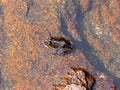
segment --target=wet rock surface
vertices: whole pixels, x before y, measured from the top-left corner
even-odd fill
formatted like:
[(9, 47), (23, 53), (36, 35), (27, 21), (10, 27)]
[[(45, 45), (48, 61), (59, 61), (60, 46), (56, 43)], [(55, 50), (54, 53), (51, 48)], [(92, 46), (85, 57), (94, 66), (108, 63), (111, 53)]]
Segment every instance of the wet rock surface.
[[(92, 90), (120, 90), (120, 59), (119, 61), (120, 55), (119, 56), (120, 50), (120, 15), (120, 1), (118, 0), (58, 0), (4, 0), (0, 0), (0, 90), (54, 90), (55, 86), (53, 85), (56, 83), (63, 84), (63, 79), (59, 79), (65, 76), (72, 77), (66, 72), (71, 72), (71, 67), (78, 68), (84, 68), (86, 72), (90, 75), (95, 79), (94, 85), (92, 80), (91, 84), (86, 84), (90, 86), (88, 88), (92, 87)], [(45, 47), (44, 41), (49, 37), (48, 29), (52, 36), (58, 36), (68, 38), (72, 42), (73, 46), (72, 52), (64, 56), (56, 55), (52, 55), (53, 49)], [(65, 86), (63, 90), (75, 90), (73, 89), (79, 90), (79, 88), (85, 89), (81, 84), (76, 86), (76, 78), (72, 78), (73, 82), (69, 85)], [(76, 73), (73, 69), (73, 76), (77, 77)], [(80, 73), (79, 69), (77, 72)]]

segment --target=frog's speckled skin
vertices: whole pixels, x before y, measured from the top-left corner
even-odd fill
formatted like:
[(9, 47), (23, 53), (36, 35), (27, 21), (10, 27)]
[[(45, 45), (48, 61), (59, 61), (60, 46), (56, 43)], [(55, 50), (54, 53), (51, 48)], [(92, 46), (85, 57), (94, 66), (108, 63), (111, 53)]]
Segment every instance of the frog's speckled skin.
[(63, 37), (62, 37), (55, 36), (50, 38), (46, 40), (45, 39), (45, 43), (44, 41), (45, 45), (47, 45), (49, 47), (55, 48), (56, 50), (55, 54), (64, 54), (72, 49), (72, 45), (70, 41), (70, 40), (67, 39)]

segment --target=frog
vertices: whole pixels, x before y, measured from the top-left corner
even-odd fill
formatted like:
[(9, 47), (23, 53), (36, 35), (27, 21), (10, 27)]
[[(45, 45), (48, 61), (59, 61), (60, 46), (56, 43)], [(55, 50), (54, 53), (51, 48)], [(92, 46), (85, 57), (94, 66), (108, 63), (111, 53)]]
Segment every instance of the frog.
[(50, 37), (44, 41), (45, 45), (51, 48), (57, 49), (56, 50), (54, 54), (57, 55), (55, 54), (60, 55), (64, 55), (71, 51), (72, 49), (72, 44), (70, 40), (64, 37), (58, 36), (52, 36), (50, 33), (49, 31), (49, 35)]

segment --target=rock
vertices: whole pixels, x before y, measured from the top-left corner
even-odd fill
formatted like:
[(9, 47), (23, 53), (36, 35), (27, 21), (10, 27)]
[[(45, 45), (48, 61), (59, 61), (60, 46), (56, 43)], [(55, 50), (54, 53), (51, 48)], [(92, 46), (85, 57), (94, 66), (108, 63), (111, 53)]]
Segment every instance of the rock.
[(67, 75), (68, 76), (64, 76), (66, 77), (62, 79), (66, 81), (62, 84), (61, 83), (57, 85), (53, 85), (55, 86), (55, 90), (92, 90), (92, 87), (95, 82), (95, 79), (87, 72), (82, 68), (73, 68), (72, 66), (71, 70), (72, 68), (72, 73), (68, 72)]
[[(120, 81), (119, 76), (120, 78), (120, 60), (119, 62), (120, 54), (119, 56), (120, 50), (120, 28), (119, 21), (120, 23), (119, 14), (119, 0), (1, 0), (0, 3), (0, 81), (0, 90), (53, 90), (54, 86), (52, 85), (55, 83), (61, 83), (62, 79), (59, 80), (57, 79), (65, 76), (70, 79), (71, 75), (66, 75), (66, 73), (71, 71), (73, 74), (72, 83), (64, 87), (65, 89), (76, 88), (76, 89), (81, 88), (85, 88), (79, 82), (79, 85), (76, 85), (76, 80), (80, 82), (75, 75), (79, 74), (84, 76), (85, 71), (82, 75), (81, 70), (75, 71), (70, 67), (79, 68), (84, 68), (86, 72), (87, 72), (94, 78), (96, 82), (93, 86), (93, 90), (120, 90), (120, 84), (119, 86)], [(53, 49), (45, 47), (44, 41), (49, 37), (47, 30), (49, 30), (52, 36), (64, 37), (68, 39), (72, 42), (73, 47), (72, 52), (64, 56), (56, 55), (52, 55)], [(88, 88), (92, 87), (93, 79), (87, 84), (87, 89)], [(83, 76), (83, 81), (86, 85), (86, 81)]]

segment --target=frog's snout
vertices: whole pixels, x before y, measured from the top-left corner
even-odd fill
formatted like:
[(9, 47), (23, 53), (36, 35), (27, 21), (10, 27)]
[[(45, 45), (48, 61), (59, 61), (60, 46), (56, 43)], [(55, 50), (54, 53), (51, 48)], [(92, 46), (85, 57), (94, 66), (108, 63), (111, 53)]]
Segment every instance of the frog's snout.
[(50, 45), (50, 41), (51, 43), (50, 39), (47, 39), (44, 41), (45, 45)]

